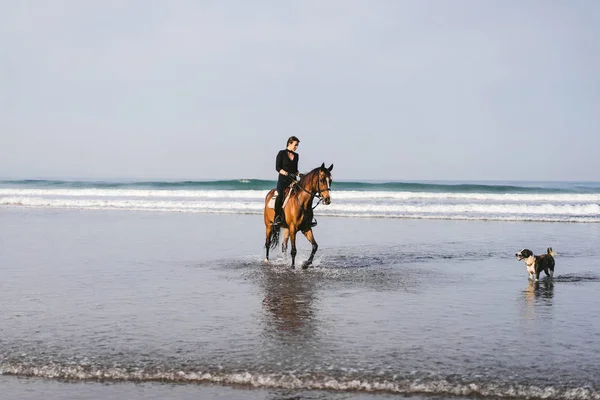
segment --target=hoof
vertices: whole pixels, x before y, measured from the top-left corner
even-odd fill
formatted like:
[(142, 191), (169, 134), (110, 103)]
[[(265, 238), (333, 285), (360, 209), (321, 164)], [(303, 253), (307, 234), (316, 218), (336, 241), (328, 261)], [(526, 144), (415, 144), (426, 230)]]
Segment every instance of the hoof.
[(312, 263), (308, 262), (304, 262), (302, 265), (302, 269), (308, 269), (309, 267)]
[(268, 259), (264, 259), (264, 263), (268, 263), (270, 261)]

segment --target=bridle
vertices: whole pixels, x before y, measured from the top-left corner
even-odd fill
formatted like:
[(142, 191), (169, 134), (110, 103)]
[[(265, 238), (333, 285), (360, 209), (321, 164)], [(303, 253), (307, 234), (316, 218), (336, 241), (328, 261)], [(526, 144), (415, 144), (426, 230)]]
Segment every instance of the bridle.
[[(320, 178), (319, 180), (317, 176), (317, 189), (315, 192), (311, 192), (306, 189), (299, 184), (297, 181), (294, 185), (299, 188), (303, 191), (307, 193), (312, 197), (316, 197), (319, 199), (317, 203), (317, 204), (312, 207), (313, 210), (318, 206), (323, 199), (322, 194), (320, 193), (324, 192), (331, 191), (330, 184), (328, 180), (328, 187), (325, 189), (321, 190), (320, 187)], [(296, 199), (301, 209), (303, 208), (301, 205), (299, 200), (297, 196), (296, 195)]]

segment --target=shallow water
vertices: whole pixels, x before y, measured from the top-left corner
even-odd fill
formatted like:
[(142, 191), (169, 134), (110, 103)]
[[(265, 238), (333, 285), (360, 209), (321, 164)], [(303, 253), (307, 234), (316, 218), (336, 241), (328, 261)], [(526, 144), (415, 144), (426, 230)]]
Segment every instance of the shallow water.
[[(63, 398), (77, 386), (94, 398), (169, 396), (248, 398), (365, 398), (390, 394), (535, 398), (600, 398), (600, 321), (597, 316), (600, 275), (599, 226), (595, 224), (321, 218), (315, 234), (320, 246), (313, 269), (293, 271), (278, 251), (270, 264), (264, 264), (262, 217), (253, 215), (180, 214), (139, 212), (2, 209), (0, 262), (0, 361), (1, 383), (17, 400), (41, 389), (47, 398)], [(517, 262), (513, 254), (526, 246), (538, 254), (551, 245), (557, 253), (555, 280), (529, 283), (523, 262)], [(299, 263), (306, 259), (310, 250), (307, 241), (299, 237)]]

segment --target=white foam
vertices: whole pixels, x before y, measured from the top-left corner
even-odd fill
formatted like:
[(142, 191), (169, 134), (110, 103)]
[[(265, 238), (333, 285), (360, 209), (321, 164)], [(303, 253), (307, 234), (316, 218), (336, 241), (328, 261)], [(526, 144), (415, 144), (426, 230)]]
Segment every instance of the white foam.
[(6, 189), (0, 188), (0, 196), (7, 196), (28, 197), (32, 196), (45, 197), (85, 197), (138, 198), (230, 198), (242, 199), (244, 198), (255, 199), (264, 199), (268, 191), (258, 190), (156, 190), (134, 189), (96, 189), (92, 188), (82, 189)]
[(57, 208), (80, 209), (103, 210), (158, 211), (189, 212), (246, 212), (262, 210), (262, 204), (254, 202), (227, 202), (195, 200), (191, 201), (161, 200), (131, 200), (109, 199), (78, 199), (60, 198), (56, 199), (50, 198), (22, 197), (6, 197), (0, 199), (0, 205), (7, 206), (18, 206), (38, 208)]
[(428, 192), (408, 192), (366, 191), (337, 191), (333, 190), (331, 195), (339, 199), (383, 199), (410, 200), (476, 200), (500, 202), (558, 202), (565, 203), (572, 202), (576, 203), (587, 202), (600, 203), (600, 194), (528, 194), (513, 193), (503, 194), (481, 193), (458, 193), (442, 192), (438, 193)]
[(0, 375), (10, 375), (51, 379), (118, 381), (130, 381), (135, 382), (156, 381), (178, 383), (211, 383), (252, 386), (258, 388), (267, 388), (307, 390), (359, 391), (392, 393), (408, 395), (420, 394), (510, 398), (548, 399), (559, 398), (574, 400), (600, 400), (600, 393), (590, 387), (565, 387), (543, 386), (502, 382), (451, 382), (445, 379), (412, 379), (408, 377), (379, 378), (375, 379), (371, 378), (336, 377), (324, 375), (315, 376), (297, 375), (292, 372), (277, 374), (267, 373), (198, 371), (171, 370), (165, 369), (146, 371), (142, 369), (112, 368), (72, 365), (67, 366), (53, 365), (32, 366), (28, 365), (0, 364)]
[[(556, 195), (550, 198), (539, 195), (511, 195), (506, 199), (497, 195), (482, 194), (480, 199), (474, 198), (472, 194), (457, 196), (450, 193), (439, 194), (433, 193), (343, 192), (332, 193), (333, 203), (328, 206), (320, 206), (314, 211), (317, 216), (402, 218), (503, 220), (529, 221), (600, 222), (600, 203), (595, 201), (597, 195)], [(150, 211), (196, 213), (242, 213), (259, 214), (263, 212), (265, 191), (257, 190), (214, 190), (167, 190), (109, 189), (0, 189), (0, 207), (56, 208), (94, 210)]]
[(472, 213), (477, 214), (532, 214), (555, 215), (600, 215), (600, 205), (596, 204), (568, 205), (542, 204), (543, 205), (535, 204), (531, 205), (523, 204), (490, 204), (480, 203), (458, 204), (435, 204), (415, 205), (399, 203), (401, 204), (333, 204), (329, 207), (331, 211), (343, 211), (359, 213), (372, 213), (395, 214), (402, 213), (429, 214), (433, 213), (452, 214)]
[[(424, 200), (451, 200), (466, 201), (470, 200), (517, 203), (547, 202), (556, 203), (600, 203), (600, 194), (516, 194), (460, 193), (402, 192), (374, 191), (340, 191), (332, 190), (333, 199), (344, 200), (382, 201), (389, 200), (413, 201)], [(94, 188), (78, 189), (24, 189), (0, 188), (0, 196), (12, 196), (27, 197), (31, 196), (72, 197), (130, 197), (137, 198), (141, 197), (148, 198), (209, 198), (264, 199), (268, 191), (264, 190), (167, 190), (145, 189), (98, 189)]]

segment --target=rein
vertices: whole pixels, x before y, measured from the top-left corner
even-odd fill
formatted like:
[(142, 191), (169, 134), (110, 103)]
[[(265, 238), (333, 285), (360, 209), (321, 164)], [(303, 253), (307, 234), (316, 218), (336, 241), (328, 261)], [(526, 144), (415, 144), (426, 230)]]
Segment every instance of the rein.
[[(322, 200), (321, 192), (328, 191), (332, 190), (329, 188), (322, 190), (320, 188), (320, 181), (321, 180), (317, 179), (317, 189), (314, 193), (309, 191), (300, 185), (299, 182), (295, 181), (293, 183), (294, 186), (299, 188), (303, 191), (307, 193), (312, 197), (316, 197), (319, 199), (317, 203), (312, 207), (312, 211), (313, 210), (319, 205)], [(297, 196), (296, 195), (296, 199), (298, 204), (300, 208), (304, 211), (304, 210)]]

